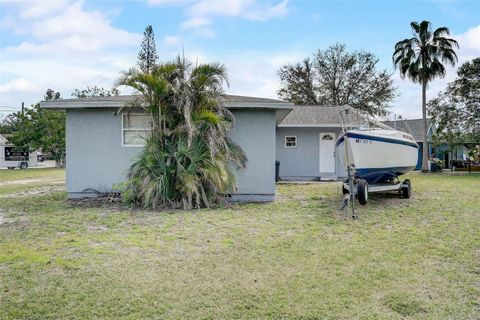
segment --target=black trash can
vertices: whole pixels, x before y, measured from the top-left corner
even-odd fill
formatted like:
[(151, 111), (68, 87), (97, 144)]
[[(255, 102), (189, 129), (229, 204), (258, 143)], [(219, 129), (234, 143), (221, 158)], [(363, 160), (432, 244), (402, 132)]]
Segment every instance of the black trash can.
[(280, 165), (280, 161), (277, 160), (275, 163), (275, 182), (278, 182), (280, 180), (279, 173)]

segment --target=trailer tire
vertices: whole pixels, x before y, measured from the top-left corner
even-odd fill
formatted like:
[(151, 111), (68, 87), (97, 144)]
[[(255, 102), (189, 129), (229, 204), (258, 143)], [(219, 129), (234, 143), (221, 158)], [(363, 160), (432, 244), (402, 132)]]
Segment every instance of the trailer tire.
[(402, 197), (406, 199), (409, 199), (411, 196), (411, 183), (409, 179), (407, 179), (402, 183), (406, 185), (406, 187), (402, 187)]
[(27, 169), (28, 167), (28, 163), (26, 162), (21, 162), (20, 167), (19, 165), (20, 169)]
[(363, 179), (359, 179), (357, 185), (357, 194), (358, 200), (361, 205), (366, 205), (366, 204), (368, 200), (368, 185), (367, 181)]

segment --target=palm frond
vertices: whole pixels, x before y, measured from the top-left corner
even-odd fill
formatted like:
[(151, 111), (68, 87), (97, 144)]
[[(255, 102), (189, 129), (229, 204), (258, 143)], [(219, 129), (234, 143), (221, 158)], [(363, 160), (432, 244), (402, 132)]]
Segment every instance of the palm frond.
[(447, 63), (453, 65), (457, 62), (457, 56), (454, 49), (458, 48), (458, 44), (454, 39), (448, 38), (449, 32), (448, 28), (444, 27), (437, 28), (432, 34), (430, 21), (423, 21), (421, 22), (411, 22), (410, 25), (414, 34), (414, 37), (400, 41), (395, 44), (394, 51), (392, 55), (392, 59), (394, 66), (400, 70), (400, 74), (402, 78), (409, 77), (412, 81), (421, 83), (430, 81), (436, 77), (444, 77), (444, 66), (438, 64)]
[(223, 106), (224, 94), (223, 85), (228, 83), (227, 71), (224, 65), (218, 63), (193, 65), (184, 58), (179, 55), (175, 61), (155, 66), (150, 73), (144, 73), (134, 68), (122, 74), (117, 84), (129, 86), (142, 96), (142, 104), (151, 115), (154, 129), (146, 140), (145, 148), (130, 168), (127, 183), (123, 193), (125, 201), (152, 208), (167, 207), (181, 207), (188, 209), (204, 206), (211, 206), (221, 195), (236, 189), (235, 173), (232, 168), (245, 168), (247, 159), (241, 148), (229, 139), (228, 134), (234, 123), (233, 114)]
[(436, 29), (433, 34), (433, 37), (436, 38), (444, 36), (446, 36), (450, 35), (450, 32), (448, 28), (446, 27), (440, 27)]

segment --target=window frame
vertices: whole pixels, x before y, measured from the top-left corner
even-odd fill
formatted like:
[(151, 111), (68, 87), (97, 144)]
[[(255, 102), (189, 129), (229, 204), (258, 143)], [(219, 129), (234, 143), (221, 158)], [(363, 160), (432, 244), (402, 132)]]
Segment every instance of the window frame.
[(128, 131), (143, 131), (148, 132), (146, 131), (150, 131), (153, 129), (137, 128), (125, 128), (125, 116), (136, 115), (144, 116), (148, 116), (148, 114), (147, 113), (137, 112), (133, 112), (129, 113), (122, 113), (122, 117), (121, 121), (122, 125), (121, 135), (122, 147), (143, 147), (146, 145), (144, 144), (139, 144), (141, 145), (135, 144), (125, 144), (125, 132)]
[[(289, 149), (296, 149), (298, 146), (298, 140), (297, 136), (289, 135), (285, 135), (284, 138), (284, 148)], [(296, 140), (294, 141), (295, 145), (293, 146), (287, 146), (287, 138), (293, 138)]]

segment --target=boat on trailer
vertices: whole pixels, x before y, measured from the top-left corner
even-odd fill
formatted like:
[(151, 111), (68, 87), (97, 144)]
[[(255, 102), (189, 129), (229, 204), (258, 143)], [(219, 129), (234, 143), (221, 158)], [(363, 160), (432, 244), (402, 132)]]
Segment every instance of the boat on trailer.
[(349, 130), (343, 133), (336, 142), (337, 151), (344, 166), (351, 164), (355, 167), (357, 178), (364, 179), (369, 183), (383, 183), (392, 181), (399, 176), (407, 173), (415, 169), (418, 159), (418, 145), (411, 134), (395, 130), (381, 129), (372, 129), (362, 130), (359, 129), (355, 130)]
[[(415, 169), (418, 159), (418, 145), (411, 134), (393, 129), (377, 122), (367, 121), (369, 127), (363, 129), (360, 125), (356, 128), (349, 128), (344, 124), (343, 132), (338, 139), (335, 145), (337, 154), (347, 173), (347, 179), (343, 182), (342, 189), (345, 196), (342, 207), (346, 207), (350, 202), (352, 209), (352, 216), (356, 217), (352, 202), (356, 197), (361, 205), (366, 205), (369, 192), (384, 192), (395, 191), (400, 193), (405, 198), (411, 198), (411, 182), (407, 179), (401, 183), (398, 177)], [(370, 128), (371, 122), (378, 127)], [(344, 112), (348, 114), (349, 108)]]

